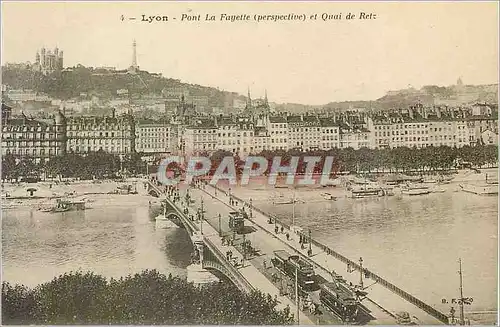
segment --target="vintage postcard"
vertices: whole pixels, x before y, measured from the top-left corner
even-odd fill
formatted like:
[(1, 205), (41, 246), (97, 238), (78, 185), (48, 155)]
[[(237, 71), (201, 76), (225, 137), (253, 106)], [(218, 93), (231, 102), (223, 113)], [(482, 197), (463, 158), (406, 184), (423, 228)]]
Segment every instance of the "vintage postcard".
[(248, 2), (93, 2), (3, 1), (1, 7), (2, 50), (1, 164), (2, 270), (1, 323), (10, 325), (496, 325), (498, 317), (498, 2)]

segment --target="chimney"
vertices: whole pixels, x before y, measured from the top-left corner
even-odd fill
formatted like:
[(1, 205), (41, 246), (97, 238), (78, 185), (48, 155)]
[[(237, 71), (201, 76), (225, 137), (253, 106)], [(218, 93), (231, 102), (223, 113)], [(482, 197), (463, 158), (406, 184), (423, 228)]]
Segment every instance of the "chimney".
[(438, 120), (439, 119), (441, 118), (441, 112), (440, 107), (436, 107), (435, 109)]
[(112, 118), (115, 118), (116, 114), (116, 109), (114, 108), (112, 108)]
[(301, 121), (305, 120), (304, 119), (304, 115), (302, 113), (300, 116)]

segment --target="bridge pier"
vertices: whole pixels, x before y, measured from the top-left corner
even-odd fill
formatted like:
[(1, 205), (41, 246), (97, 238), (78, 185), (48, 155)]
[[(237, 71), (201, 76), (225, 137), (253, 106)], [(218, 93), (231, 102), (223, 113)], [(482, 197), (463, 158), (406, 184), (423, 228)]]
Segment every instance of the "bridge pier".
[(193, 263), (187, 267), (187, 281), (192, 282), (196, 285), (200, 285), (212, 283), (220, 281), (219, 279), (208, 270), (203, 267), (205, 247), (204, 245), (203, 236), (195, 233), (191, 237), (194, 245), (194, 249), (197, 253), (197, 262)]

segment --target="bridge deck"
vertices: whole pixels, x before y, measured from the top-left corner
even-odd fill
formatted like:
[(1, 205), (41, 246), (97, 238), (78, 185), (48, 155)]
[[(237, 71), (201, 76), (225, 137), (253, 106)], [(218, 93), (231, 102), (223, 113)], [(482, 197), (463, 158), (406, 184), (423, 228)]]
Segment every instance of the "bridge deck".
[[(368, 301), (363, 301), (364, 305), (371, 310), (373, 315), (378, 319), (370, 323), (383, 324), (395, 324), (394, 315), (400, 311), (406, 311), (419, 324), (438, 325), (443, 324), (443, 322), (397, 295), (378, 283), (374, 283), (372, 279), (366, 279), (364, 284), (368, 293)], [(268, 217), (254, 210), (252, 221), (263, 233), (251, 233), (255, 239), (252, 243), (258, 244), (264, 253), (271, 255), (273, 250), (282, 249), (294, 251), (303, 255), (307, 255), (307, 248), (301, 251), (299, 242), (296, 238), (292, 238), (288, 242), (284, 234), (274, 234), (274, 224), (268, 224)], [(312, 245), (313, 256), (309, 258), (316, 266), (315, 272), (327, 280), (331, 280), (331, 276), (329, 272), (333, 270), (342, 275), (349, 282), (355, 284), (359, 284), (359, 272), (355, 272), (350, 274), (346, 272), (346, 264), (329, 255), (317, 246)], [(242, 205), (241, 201), (237, 206), (229, 206), (229, 197), (219, 191), (215, 198), (215, 188), (208, 186), (202, 190), (196, 189), (190, 191), (198, 205), (201, 197), (204, 193), (204, 201), (208, 217), (211, 211), (215, 217), (217, 212), (227, 217), (228, 212), (240, 209)], [(224, 212), (220, 206), (214, 205), (215, 201), (221, 203), (227, 208)], [(211, 197), (213, 201), (206, 201)], [(248, 207), (245, 211), (249, 212)]]
[[(246, 261), (245, 268), (238, 268), (243, 277), (257, 289), (269, 294), (278, 296), (281, 302), (281, 309), (288, 304), (293, 312), (295, 312), (295, 305), (287, 297), (279, 296), (279, 289), (269, 281), (263, 273), (263, 261), (270, 262), (274, 250), (285, 249), (290, 252), (296, 252), (306, 256), (308, 247), (302, 251), (297, 238), (286, 239), (285, 234), (274, 234), (274, 224), (268, 224), (268, 216), (253, 209), (253, 216), (251, 221), (245, 221), (245, 225), (251, 225), (255, 227), (255, 232), (247, 235), (252, 244), (259, 248), (263, 254), (262, 256), (251, 260), (251, 265)], [(371, 279), (367, 279), (364, 284), (369, 297), (363, 301), (363, 305), (370, 310), (372, 315), (377, 318), (369, 324), (396, 324), (395, 314), (400, 311), (407, 311), (417, 324), (429, 324), (434, 325), (443, 323), (442, 321), (407, 301), (385, 287), (375, 282)], [(223, 245), (218, 232), (218, 214), (222, 215), (222, 231), (229, 230), (227, 218), (230, 211), (241, 210), (242, 202), (235, 206), (230, 206), (228, 195), (218, 191), (217, 196), (214, 188), (207, 186), (203, 189), (190, 189), (189, 193), (194, 201), (189, 211), (196, 216), (195, 211), (201, 204), (201, 197), (204, 201), (205, 219), (203, 226), (204, 235), (224, 254), (230, 249), (240, 261), (242, 256), (235, 247)], [(331, 280), (330, 272), (334, 270), (345, 278), (349, 282), (355, 284), (359, 283), (359, 271), (350, 274), (346, 272), (346, 264), (329, 254), (319, 247), (313, 244), (312, 246), (313, 256), (308, 259), (314, 264), (316, 273), (327, 280)], [(312, 324), (311, 320), (301, 313), (300, 324)], [(181, 187), (181, 198), (185, 197), (186, 187)], [(245, 212), (249, 212), (248, 206)], [(197, 223), (197, 228), (201, 227)]]
[[(245, 261), (244, 267), (237, 269), (240, 273), (253, 288), (261, 291), (265, 294), (269, 294), (274, 297), (276, 296), (279, 302), (278, 309), (283, 309), (288, 306), (289, 306), (292, 313), (295, 314), (296, 306), (289, 298), (280, 295), (279, 289), (270, 282), (257, 268), (247, 261)], [(205, 238), (207, 240), (219, 251), (224, 254), (230, 249), (235, 257), (241, 262), (242, 256), (234, 246), (223, 245), (217, 229), (205, 221), (203, 224), (189, 220), (182, 213), (180, 217), (187, 224), (193, 226), (195, 230), (202, 230)], [(299, 316), (299, 321), (301, 325), (312, 325), (314, 324), (303, 312)], [(201, 192), (197, 204), (189, 206), (189, 214), (193, 214), (196, 218), (196, 209), (200, 207)], [(208, 206), (205, 207), (207, 212), (212, 208), (207, 200), (206, 203)], [(169, 200), (170, 204), (176, 206), (179, 210), (180, 205)], [(197, 193), (196, 190), (191, 189), (190, 194)], [(180, 195), (182, 199), (185, 193)], [(225, 261), (225, 264), (229, 265), (231, 264)]]

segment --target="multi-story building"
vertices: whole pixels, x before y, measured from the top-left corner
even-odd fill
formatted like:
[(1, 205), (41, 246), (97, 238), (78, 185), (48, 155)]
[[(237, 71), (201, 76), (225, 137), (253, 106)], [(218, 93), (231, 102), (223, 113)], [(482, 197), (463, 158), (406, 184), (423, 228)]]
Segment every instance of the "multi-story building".
[(263, 151), (267, 150), (271, 150), (271, 139), (270, 135), (268, 131), (265, 127), (255, 127), (254, 132), (253, 145), (253, 149), (254, 149), (252, 154), (258, 154)]
[(173, 145), (172, 130), (171, 125), (164, 121), (142, 120), (136, 121), (135, 132), (135, 148), (136, 152), (148, 154), (158, 154), (171, 153), (175, 147)]
[(20, 118), (11, 118), (11, 108), (2, 103), (2, 155), (7, 155), (11, 154), (17, 157), (27, 157), (31, 158), (37, 163), (48, 161), (50, 157), (66, 153), (66, 118), (61, 112), (57, 112), (53, 118), (47, 119), (33, 119), (26, 117), (23, 113)]
[(82, 154), (102, 150), (109, 153), (121, 155), (126, 155), (135, 151), (135, 126), (134, 117), (130, 114), (126, 114), (119, 116), (115, 116), (114, 111), (111, 117), (90, 117), (82, 116), (69, 118), (67, 122), (67, 151)]
[(270, 144), (270, 150), (287, 150), (289, 146), (288, 133), (288, 125), (286, 117), (280, 116), (270, 116), (267, 120), (267, 128), (270, 138), (269, 146)]
[(477, 104), (471, 107), (471, 114), (467, 118), (467, 127), (469, 134), (469, 143), (473, 145), (483, 140), (483, 134), (486, 130), (492, 132), (487, 134), (495, 133), (498, 138), (498, 108), (495, 110), (489, 106), (485, 104)]
[(371, 134), (369, 130), (363, 127), (352, 127), (346, 124), (341, 124), (339, 131), (340, 136), (339, 139), (339, 148), (352, 148), (355, 150), (362, 148), (370, 148), (370, 138)]
[(328, 150), (334, 148), (340, 148), (340, 128), (333, 118), (320, 118), (321, 130), (321, 135), (320, 150)]
[(237, 120), (238, 126), (238, 130), (236, 133), (238, 147), (237, 148), (237, 154), (242, 158), (244, 158), (250, 154), (254, 153), (254, 125), (253, 121), (251, 117), (239, 117)]
[(320, 148), (322, 132), (321, 131), (321, 125), (318, 117), (311, 115), (303, 115), (297, 116), (287, 116), (288, 138), (288, 149), (297, 148), (301, 149), (305, 151), (312, 150)]
[(183, 136), (184, 150), (184, 154), (188, 156), (191, 155), (197, 155), (205, 153), (211, 153), (217, 150), (217, 146), (218, 142), (217, 137), (218, 129), (215, 123), (214, 119), (208, 118), (209, 119), (199, 118), (194, 121), (192, 125), (186, 126)]
[(233, 117), (227, 116), (219, 116), (216, 120), (216, 125), (218, 129), (217, 136), (217, 148), (221, 150), (228, 151), (236, 154), (239, 150), (238, 151), (239, 145), (239, 139), (237, 135), (238, 131), (238, 125)]
[(407, 109), (381, 114), (376, 114), (367, 118), (369, 127), (372, 131), (373, 147), (378, 148), (411, 147), (420, 148), (430, 146), (444, 146), (461, 147), (469, 143), (469, 131), (466, 114), (463, 110), (448, 109), (444, 110), (438, 107), (432, 108), (424, 108), (421, 104)]

